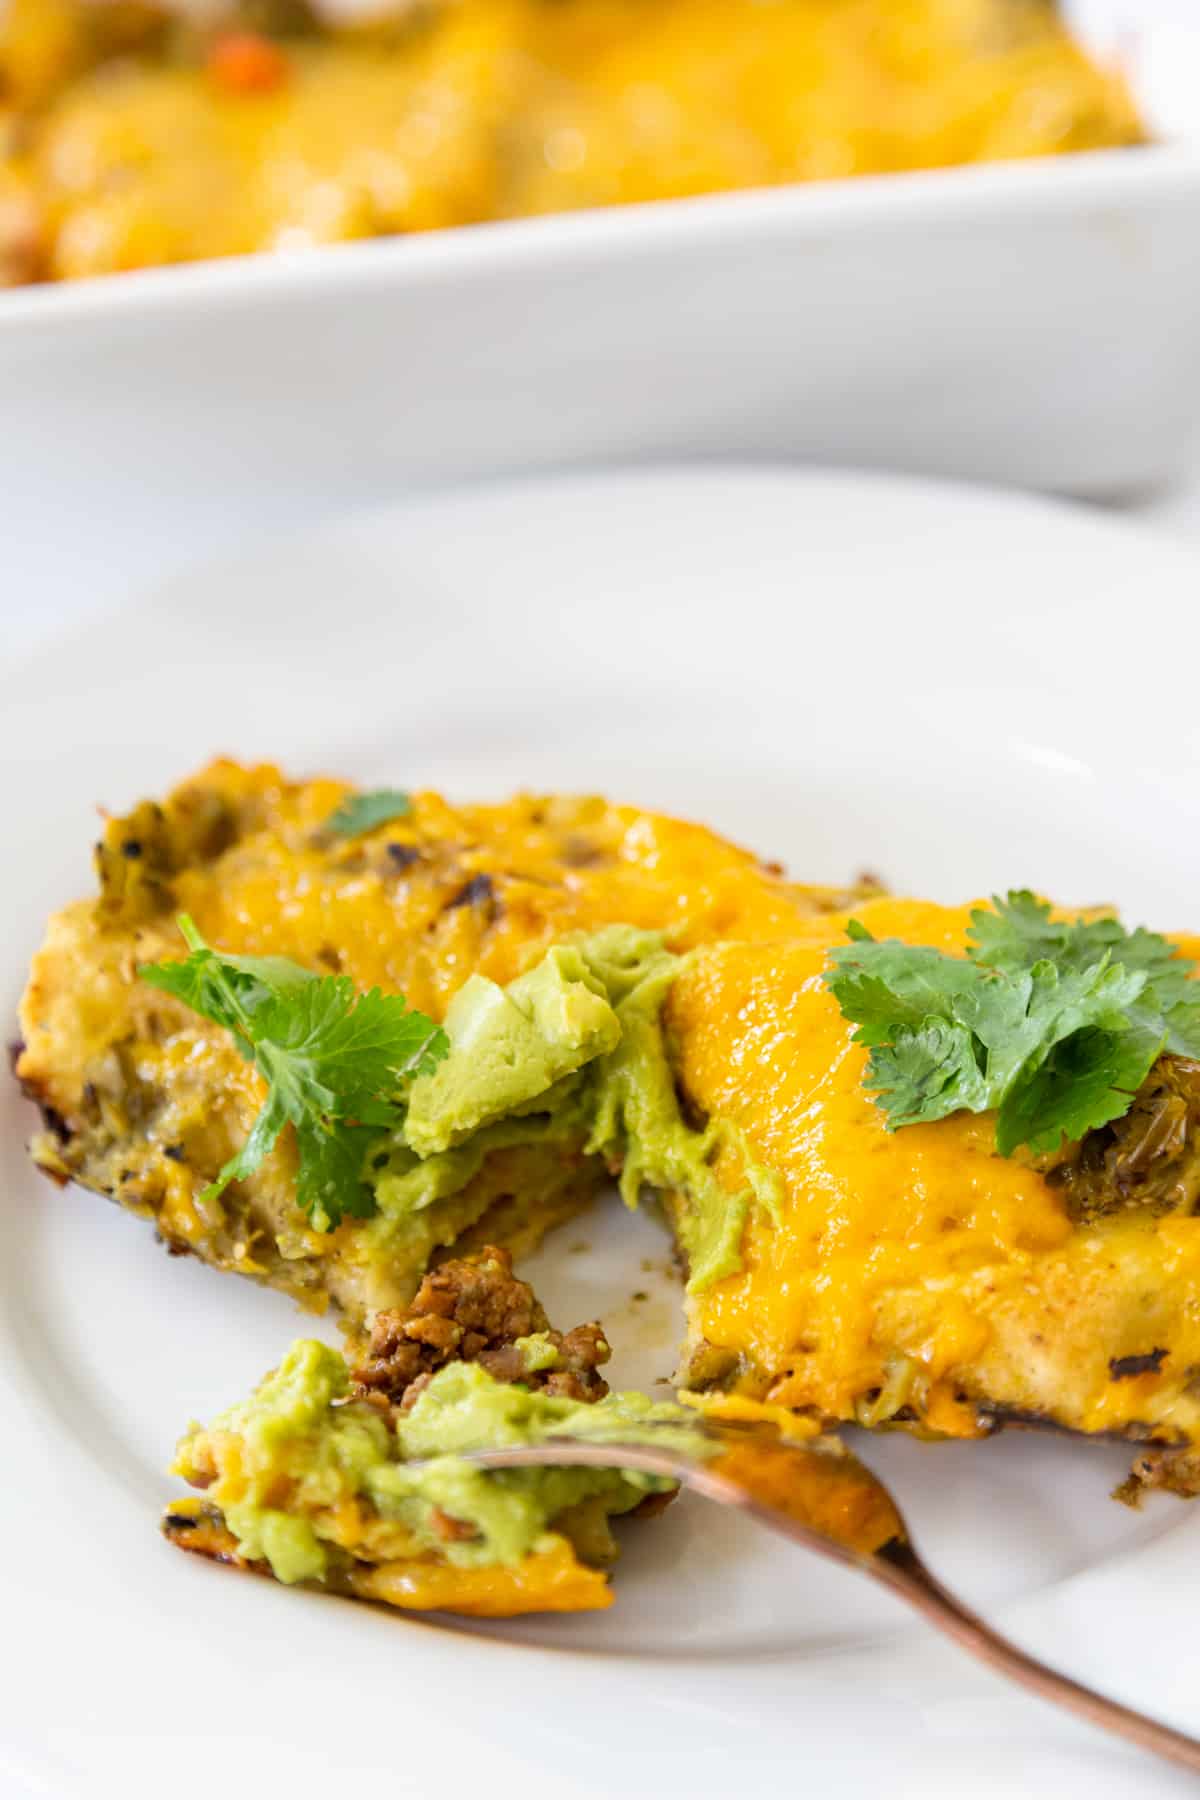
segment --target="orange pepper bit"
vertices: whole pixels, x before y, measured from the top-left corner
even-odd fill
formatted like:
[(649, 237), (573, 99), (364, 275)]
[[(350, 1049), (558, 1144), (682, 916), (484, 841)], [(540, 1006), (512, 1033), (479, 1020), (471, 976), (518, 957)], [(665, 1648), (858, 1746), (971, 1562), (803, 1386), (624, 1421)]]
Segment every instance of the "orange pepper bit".
[(210, 76), (221, 86), (229, 91), (241, 94), (267, 93), (277, 89), (287, 80), (288, 62), (285, 52), (269, 39), (257, 33), (245, 31), (224, 33), (217, 37), (209, 52), (207, 65)]

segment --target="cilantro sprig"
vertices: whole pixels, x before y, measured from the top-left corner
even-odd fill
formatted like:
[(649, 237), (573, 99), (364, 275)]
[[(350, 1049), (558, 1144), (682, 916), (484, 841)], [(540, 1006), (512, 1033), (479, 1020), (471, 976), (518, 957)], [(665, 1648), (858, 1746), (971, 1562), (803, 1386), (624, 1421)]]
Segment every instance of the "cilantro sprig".
[(369, 1141), (404, 1122), (406, 1092), (415, 1077), (432, 1069), (448, 1052), (446, 1033), (427, 1016), (409, 1008), (402, 996), (358, 991), (347, 977), (319, 976), (285, 958), (231, 956), (209, 947), (187, 914), (177, 921), (190, 953), (183, 961), (140, 965), (140, 977), (231, 1033), (243, 1058), (254, 1064), (267, 1086), (267, 1097), (245, 1142), (204, 1192), (204, 1198), (218, 1196), (229, 1183), (256, 1171), (290, 1122), (295, 1130), (298, 1153), (297, 1201), (316, 1229), (329, 1231), (345, 1216), (369, 1217), (373, 1198), (361, 1177)]
[(336, 836), (351, 837), (360, 835), (407, 814), (412, 810), (408, 794), (400, 790), (380, 789), (348, 795), (327, 819), (324, 829)]
[(870, 1054), (864, 1080), (892, 1130), (962, 1112), (996, 1111), (996, 1148), (1006, 1156), (1024, 1144), (1035, 1152), (1049, 1151), (1125, 1114), (1159, 1054), (1200, 1057), (1200, 985), (1191, 979), (1194, 967), (1158, 935), (1139, 928), (1131, 933), (1112, 917), (1077, 922), (1053, 920), (1048, 905), (1022, 889), (972, 912), (967, 955), (960, 957), (894, 940), (876, 941), (857, 920), (849, 924), (850, 943), (833, 950), (823, 978)]

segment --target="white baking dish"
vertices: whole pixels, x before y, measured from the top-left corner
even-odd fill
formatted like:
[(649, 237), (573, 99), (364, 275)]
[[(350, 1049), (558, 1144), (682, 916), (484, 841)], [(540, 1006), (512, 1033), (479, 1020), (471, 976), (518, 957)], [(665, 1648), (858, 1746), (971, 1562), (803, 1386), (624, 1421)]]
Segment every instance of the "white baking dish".
[(102, 515), (114, 555), (127, 570), (156, 539), (184, 547), (216, 527), (279, 522), (421, 481), (599, 459), (739, 453), (891, 466), (1096, 495), (1129, 493), (1166, 480), (1180, 466), (1200, 405), (1200, 156), (1171, 119), (1171, 84), (1189, 100), (1200, 21), (1164, 0), (1110, 0), (1090, 13), (1106, 40), (1135, 20), (1135, 76), (1161, 144), (1030, 163), (867, 179), (484, 227), (295, 256), (199, 265), (0, 295), (0, 491), (8, 549), (36, 551), (38, 577), (71, 568), (75, 549), (62, 506)]

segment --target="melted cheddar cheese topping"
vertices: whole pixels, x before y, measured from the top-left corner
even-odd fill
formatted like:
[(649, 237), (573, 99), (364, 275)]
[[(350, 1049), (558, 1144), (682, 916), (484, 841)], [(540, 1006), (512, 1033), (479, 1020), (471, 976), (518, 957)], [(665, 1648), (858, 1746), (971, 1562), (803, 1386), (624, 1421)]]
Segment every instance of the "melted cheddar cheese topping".
[[(692, 1331), (712, 1346), (738, 1352), (773, 1400), (836, 1417), (882, 1422), (898, 1413), (951, 1435), (974, 1435), (988, 1428), (980, 1407), (1041, 1414), (1086, 1431), (1126, 1431), (1151, 1418), (1165, 1432), (1194, 1430), (1198, 1404), (1187, 1388), (1200, 1366), (1200, 1220), (1126, 1212), (1084, 1227), (1071, 1221), (1060, 1192), (1029, 1163), (996, 1154), (990, 1117), (965, 1114), (891, 1133), (863, 1083), (867, 1055), (821, 978), (829, 948), (845, 941), (846, 914), (807, 921), (786, 944), (728, 943), (706, 949), (685, 966), (669, 997), (667, 1015), (683, 1087), (697, 1104), (738, 1124), (753, 1155), (781, 1172), (787, 1195), (778, 1223), (752, 1213), (744, 1244), (744, 1270), (691, 1301)], [(971, 909), (877, 897), (852, 912), (873, 934), (962, 954)], [(1110, 1362), (1159, 1348), (1165, 1351), (1159, 1370), (1114, 1380)], [(729, 1154), (728, 1185), (741, 1184), (736, 1158)]]

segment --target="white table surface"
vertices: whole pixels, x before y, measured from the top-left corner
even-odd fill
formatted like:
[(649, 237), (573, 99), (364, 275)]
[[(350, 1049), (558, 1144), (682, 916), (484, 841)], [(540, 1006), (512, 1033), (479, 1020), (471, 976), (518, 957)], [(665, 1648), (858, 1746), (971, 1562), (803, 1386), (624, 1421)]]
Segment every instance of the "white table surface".
[(1192, 542), (1200, 549), (1200, 452), (1194, 457), (1192, 470), (1170, 491), (1149, 496), (1139, 502), (1115, 510), (1118, 515), (1141, 521), (1150, 529), (1166, 533), (1174, 538)]

